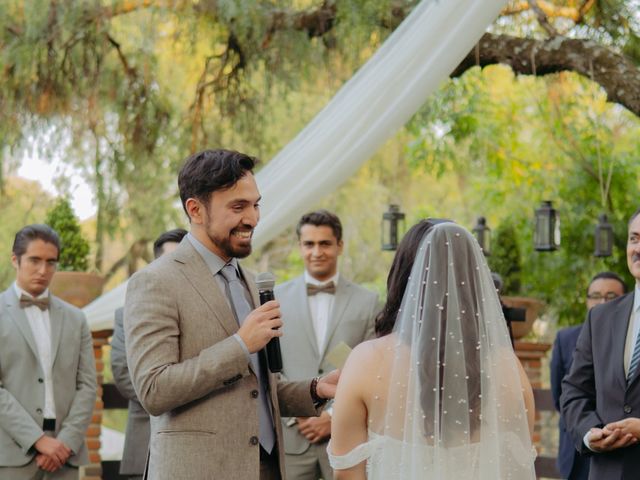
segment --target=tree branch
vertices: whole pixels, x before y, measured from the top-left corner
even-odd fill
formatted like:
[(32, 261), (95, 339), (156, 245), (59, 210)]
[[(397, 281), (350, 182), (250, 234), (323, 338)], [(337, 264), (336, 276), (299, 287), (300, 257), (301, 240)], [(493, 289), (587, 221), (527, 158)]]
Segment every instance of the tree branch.
[(486, 33), (450, 76), (456, 77), (461, 75), (470, 68), (477, 65), (482, 67), (494, 64), (508, 64), (516, 74), (541, 76), (562, 71), (574, 71), (601, 85), (607, 94), (608, 100), (622, 105), (636, 115), (640, 117), (640, 71), (632, 61), (608, 48), (589, 40), (568, 38), (559, 36), (546, 40), (538, 40)]

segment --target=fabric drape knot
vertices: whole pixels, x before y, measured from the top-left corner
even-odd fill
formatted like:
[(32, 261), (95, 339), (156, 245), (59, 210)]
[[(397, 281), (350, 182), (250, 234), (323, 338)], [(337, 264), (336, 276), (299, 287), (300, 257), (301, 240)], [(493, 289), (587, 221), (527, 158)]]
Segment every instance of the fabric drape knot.
[(328, 283), (321, 285), (309, 284), (308, 282), (306, 285), (307, 291), (307, 295), (312, 296), (322, 292), (330, 294), (335, 294), (336, 290), (336, 287), (333, 281), (328, 282)]
[(32, 297), (24, 294), (22, 294), (20, 298), (19, 303), (20, 308), (26, 308), (31, 306), (35, 306), (39, 308), (39, 309), (43, 311), (48, 309), (50, 302), (49, 297), (37, 298)]

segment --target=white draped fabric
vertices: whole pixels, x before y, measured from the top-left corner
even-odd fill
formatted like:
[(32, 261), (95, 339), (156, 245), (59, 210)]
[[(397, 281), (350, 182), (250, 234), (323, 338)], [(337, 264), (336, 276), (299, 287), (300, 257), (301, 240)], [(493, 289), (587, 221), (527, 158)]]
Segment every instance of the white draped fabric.
[[(258, 249), (297, 221), (300, 215), (314, 206), (322, 197), (336, 189), (420, 108), (428, 97), (449, 75), (476, 43), (504, 5), (506, 0), (423, 0), (364, 65), (340, 90), (321, 112), (257, 174), (257, 182), (262, 195), (261, 207), (262, 217), (254, 237), (254, 247)], [(114, 310), (124, 304), (125, 288), (117, 287), (117, 292), (106, 294), (84, 308), (93, 329), (108, 328), (112, 323)]]
[(346, 180), (399, 128), (422, 106), (427, 98), (449, 75), (473, 47), (504, 6), (506, 0), (423, 0), (369, 60), (341, 89), (323, 110), (256, 175), (262, 198), (263, 217), (256, 231), (254, 246), (259, 248), (292, 224), (325, 195), (333, 191)]

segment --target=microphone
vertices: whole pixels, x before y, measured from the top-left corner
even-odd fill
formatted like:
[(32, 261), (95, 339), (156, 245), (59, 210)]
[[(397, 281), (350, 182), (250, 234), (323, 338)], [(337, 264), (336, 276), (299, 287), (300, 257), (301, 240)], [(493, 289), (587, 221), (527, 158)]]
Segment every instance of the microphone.
[[(255, 281), (259, 292), (260, 304), (262, 305), (267, 302), (275, 299), (273, 291), (275, 284), (275, 278), (271, 272), (264, 272), (257, 275)], [(273, 373), (278, 373), (282, 371), (283, 366), (280, 345), (278, 337), (274, 337), (266, 344), (266, 353), (269, 370)]]

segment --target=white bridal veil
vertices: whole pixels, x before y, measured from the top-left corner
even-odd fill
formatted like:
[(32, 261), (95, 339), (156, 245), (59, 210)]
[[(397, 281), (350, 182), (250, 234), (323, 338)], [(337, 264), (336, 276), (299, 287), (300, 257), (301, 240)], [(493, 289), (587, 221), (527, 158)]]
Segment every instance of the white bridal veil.
[(494, 285), (480, 247), (469, 232), (454, 223), (441, 223), (432, 228), (423, 239), (416, 257), (393, 332), (394, 342), (389, 388), (379, 412), (371, 411), (370, 415), (384, 415), (383, 432), (379, 433), (377, 453), (371, 457), (370, 479), (475, 479), (486, 480), (509, 479), (518, 480), (535, 479), (534, 454), (530, 438), (518, 367)]

